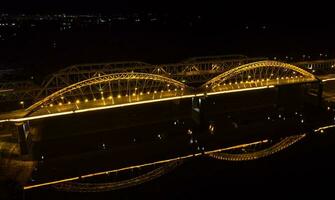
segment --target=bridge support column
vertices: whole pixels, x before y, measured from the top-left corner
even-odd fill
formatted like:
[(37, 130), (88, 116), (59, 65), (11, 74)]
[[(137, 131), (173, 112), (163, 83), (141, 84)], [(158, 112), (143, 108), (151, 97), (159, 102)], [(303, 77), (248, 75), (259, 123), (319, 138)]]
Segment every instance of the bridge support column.
[(20, 149), (21, 156), (22, 155), (26, 155), (30, 153), (31, 151), (32, 142), (31, 141), (31, 136), (29, 128), (29, 122), (21, 122), (19, 123), (15, 123), (15, 125), (17, 129), (17, 134), (18, 142)]

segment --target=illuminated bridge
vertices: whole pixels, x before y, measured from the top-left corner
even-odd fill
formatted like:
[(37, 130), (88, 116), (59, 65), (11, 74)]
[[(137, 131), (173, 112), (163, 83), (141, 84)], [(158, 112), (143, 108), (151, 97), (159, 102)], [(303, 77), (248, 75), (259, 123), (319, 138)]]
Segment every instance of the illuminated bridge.
[[(124, 68), (125, 63), (121, 63), (80, 66), (72, 66), (53, 75), (36, 96), (37, 101), (22, 112), (5, 114), (1, 116), (0, 122), (6, 124), (15, 124), (18, 129), (19, 144), (22, 154), (30, 154), (29, 136), (35, 125), (49, 119), (65, 117), (77, 117), (82, 113), (97, 113), (106, 110), (120, 109), (143, 105), (152, 105), (163, 102), (173, 102), (177, 104), (190, 105), (201, 130), (205, 129), (211, 133), (214, 133), (214, 125), (209, 122), (204, 123), (202, 117), (207, 114), (205, 109), (214, 110), (220, 106), (219, 98), (226, 98), (226, 95), (270, 90), (276, 94), (278, 100), (283, 92), (280, 88), (308, 85), (293, 91), (302, 91), (315, 96), (320, 99), (322, 94), (319, 89), (320, 80), (310, 72), (295, 65), (277, 61), (263, 60), (254, 62), (248, 58), (234, 58), (209, 64), (207, 60), (190, 60), (177, 65), (155, 66), (149, 66), (144, 63), (130, 63), (131, 67)], [(304, 138), (307, 134), (303, 133), (292, 135), (286, 135), (274, 142), (264, 138), (257, 141), (249, 141), (220, 148), (214, 145), (206, 151), (203, 147), (198, 146), (199, 153), (190, 152), (180, 156), (176, 156), (160, 161), (153, 161), (143, 164), (136, 164), (125, 167), (120, 166), (115, 169), (101, 172), (35, 184), (28, 184), (25, 189), (51, 185), (61, 190), (86, 192), (114, 190), (139, 184), (156, 178), (168, 172), (179, 165), (186, 159), (198, 156), (207, 155), (215, 159), (231, 161), (240, 161), (253, 160), (271, 155), (286, 148)], [(152, 166), (160, 166), (155, 169), (134, 178), (115, 182), (98, 184), (82, 182), (80, 180), (96, 176)], [(192, 136), (192, 131), (188, 129), (188, 134)], [(185, 100), (185, 104), (179, 103)], [(303, 124), (303, 118), (299, 118)], [(196, 140), (191, 138), (192, 143)]]
[(148, 103), (206, 96), (228, 93), (269, 88), (281, 85), (314, 82), (318, 79), (312, 74), (296, 66), (276, 61), (258, 61), (230, 69), (215, 77), (199, 87), (193, 87), (174, 79), (164, 76), (155, 74), (132, 72), (116, 73), (101, 75), (78, 82), (61, 89), (53, 93), (32, 105), (25, 110), (25, 117), (21, 118), (5, 119), (1, 121), (10, 121), (17, 122), (62, 115), (112, 108), (117, 107)]
[[(190, 85), (194, 85), (201, 84), (228, 70), (238, 66), (257, 61), (266, 60), (266, 58), (251, 58), (241, 55), (232, 55), (228, 56), (222, 56), (202, 57), (192, 58), (176, 64), (164, 64), (154, 65), (142, 62), (120, 62), (104, 63), (73, 65), (58, 71), (52, 74), (39, 86), (31, 81), (8, 81), (0, 82), (0, 102), (9, 102), (14, 101), (17, 103), (21, 101), (35, 101), (43, 98), (61, 89), (78, 82), (101, 75), (115, 73), (134, 72), (147, 73), (161, 75), (171, 78)], [(335, 71), (335, 59), (330, 59), (326, 60), (306, 61), (301, 62), (291, 63), (296, 66), (300, 67), (312, 73), (316, 73), (321, 75), (331, 73)]]

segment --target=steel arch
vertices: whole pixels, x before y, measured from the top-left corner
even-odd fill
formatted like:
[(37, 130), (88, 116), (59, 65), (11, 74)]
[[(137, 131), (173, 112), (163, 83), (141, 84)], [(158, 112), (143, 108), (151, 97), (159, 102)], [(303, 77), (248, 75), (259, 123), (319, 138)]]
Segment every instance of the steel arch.
[(95, 77), (85, 80), (79, 82), (71, 85), (60, 90), (55, 92), (52, 94), (37, 102), (25, 110), (29, 112), (27, 113), (31, 113), (34, 111), (40, 106), (59, 97), (60, 97), (64, 94), (72, 91), (86, 86), (90, 86), (95, 84), (106, 83), (113, 81), (126, 80), (150, 80), (162, 82), (173, 85), (177, 87), (184, 88), (188, 88), (188, 86), (180, 82), (170, 78), (159, 75), (154, 74), (140, 73), (129, 72), (127, 73), (119, 73), (109, 74), (101, 76)]
[(281, 68), (291, 70), (300, 74), (305, 78), (309, 80), (317, 80), (315, 76), (307, 71), (291, 64), (276, 61), (266, 60), (264, 61), (260, 61), (246, 64), (232, 69), (225, 72), (210, 80), (201, 86), (201, 88), (208, 88), (206, 87), (212, 88), (221, 83), (225, 81), (246, 71), (261, 68)]

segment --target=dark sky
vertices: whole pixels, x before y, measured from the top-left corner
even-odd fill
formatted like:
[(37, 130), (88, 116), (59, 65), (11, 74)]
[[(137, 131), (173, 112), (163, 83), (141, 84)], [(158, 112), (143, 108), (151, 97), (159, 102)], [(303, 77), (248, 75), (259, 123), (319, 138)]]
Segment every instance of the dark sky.
[(176, 13), (183, 14), (193, 14), (193, 13), (224, 18), (229, 18), (230, 20), (243, 19), (253, 19), (274, 20), (283, 22), (298, 21), (302, 23), (306, 21), (331, 22), (333, 10), (333, 6), (328, 2), (317, 1), (317, 2), (302, 1), (300, 2), (284, 0), (278, 1), (241, 1), (237, 0), (229, 1), (192, 0), (141, 0), (134, 1), (128, 0), (92, 0), (88, 1), (80, 0), (2, 0), (0, 10), (12, 12), (22, 12), (43, 13), (58, 12), (81, 13), (99, 12), (107, 14), (121, 12), (147, 11)]
[[(81, 0), (0, 0), (0, 10), (12, 13), (32, 13), (51, 14), (55, 13), (84, 14), (95, 14), (99, 13), (107, 15), (138, 12), (175, 15), (194, 16), (201, 16), (201, 20), (191, 28), (178, 29), (178, 26), (169, 26), (159, 31), (155, 28), (149, 29), (146, 26), (137, 30), (125, 31), (121, 34), (115, 32), (112, 38), (109, 32), (104, 33), (84, 32), (78, 34), (74, 32), (63, 33), (59, 35), (55, 32), (46, 34), (42, 31), (35, 33), (24, 42), (17, 40), (17, 45), (8, 42), (7, 46), (0, 47), (1, 54), (10, 64), (39, 66), (62, 66), (77, 63), (99, 62), (117, 60), (141, 60), (154, 63), (169, 62), (175, 62), (187, 57), (202, 55), (237, 54), (244, 54), (250, 56), (281, 56), (288, 55), (292, 56), (306, 54), (317, 55), (321, 52), (326, 52), (330, 55), (335, 55), (335, 27), (333, 6), (321, 1), (311, 3), (307, 2), (296, 2), (286, 0), (276, 1), (225, 1), (195, 0), (191, 1), (175, 0), (136, 1), (124, 0), (93, 0), (89, 1)], [(171, 17), (175, 20), (185, 21), (186, 17)], [(57, 49), (51, 48), (52, 44), (57, 39)], [(261, 28), (265, 25), (266, 29)]]

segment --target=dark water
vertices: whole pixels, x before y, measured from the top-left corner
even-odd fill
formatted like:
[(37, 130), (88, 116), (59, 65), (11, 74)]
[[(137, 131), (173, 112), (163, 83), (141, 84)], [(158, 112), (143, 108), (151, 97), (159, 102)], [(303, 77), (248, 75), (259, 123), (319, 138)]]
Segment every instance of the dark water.
[(334, 169), (334, 147), (335, 131), (333, 130), (324, 135), (309, 137), (281, 152), (270, 157), (260, 159), (255, 161), (239, 162), (227, 162), (215, 160), (209, 158), (193, 159), (189, 160), (175, 170), (153, 181), (134, 187), (115, 191), (100, 193), (78, 193), (58, 192), (51, 188), (46, 188), (30, 191), (25, 194), (26, 199), (58, 199), (62, 198), (69, 199), (168, 199), (181, 199), (226, 198), (233, 196), (237, 198), (251, 195), (264, 198), (276, 196), (277, 197), (286, 198), (291, 195), (295, 195), (306, 197), (310, 194), (327, 195), (331, 195), (332, 191), (330, 188), (335, 177)]

